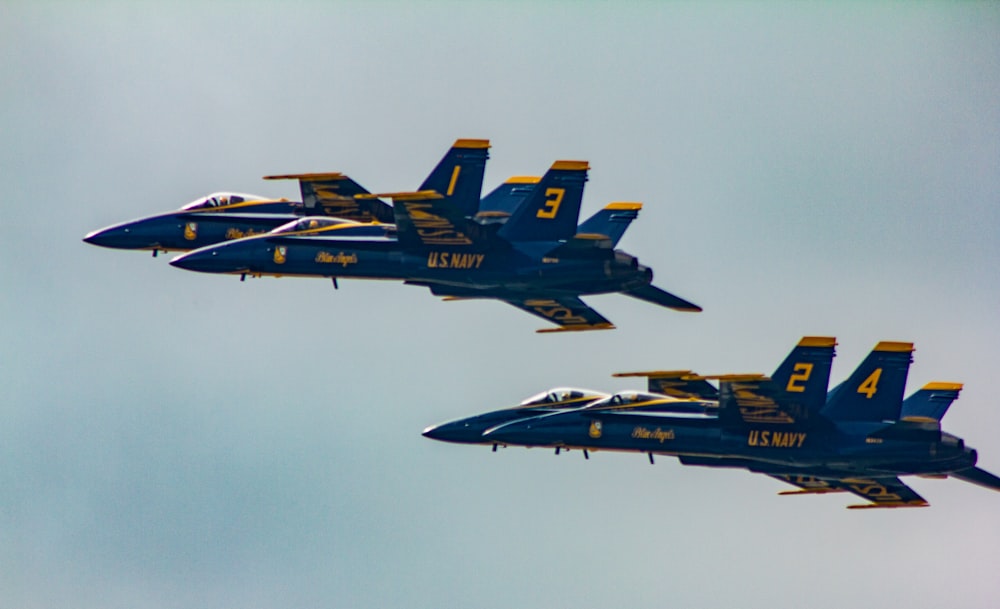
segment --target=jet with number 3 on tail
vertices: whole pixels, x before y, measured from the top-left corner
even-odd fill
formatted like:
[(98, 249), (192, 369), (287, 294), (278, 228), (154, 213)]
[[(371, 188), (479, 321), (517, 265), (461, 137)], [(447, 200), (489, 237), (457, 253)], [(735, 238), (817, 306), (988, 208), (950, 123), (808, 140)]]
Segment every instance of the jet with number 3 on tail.
[(451, 182), (433, 190), (377, 195), (392, 200), (395, 225), (376, 234), (353, 235), (339, 227), (317, 230), (288, 230), (203, 248), (175, 258), (170, 264), (189, 270), (245, 276), (297, 276), (403, 280), (406, 284), (428, 287), (433, 294), (451, 300), (496, 298), (557, 325), (539, 332), (610, 329), (615, 326), (580, 299), (582, 295), (618, 292), (679, 311), (701, 311), (699, 306), (651, 285), (652, 271), (633, 256), (614, 248), (626, 229), (637, 216), (641, 203), (612, 202), (578, 227), (577, 222), (589, 166), (586, 161), (556, 161), (519, 204), (508, 207), (506, 222), (490, 222), (491, 214), (475, 216), (468, 212), (479, 200), (479, 193), (467, 189), (460, 193)]

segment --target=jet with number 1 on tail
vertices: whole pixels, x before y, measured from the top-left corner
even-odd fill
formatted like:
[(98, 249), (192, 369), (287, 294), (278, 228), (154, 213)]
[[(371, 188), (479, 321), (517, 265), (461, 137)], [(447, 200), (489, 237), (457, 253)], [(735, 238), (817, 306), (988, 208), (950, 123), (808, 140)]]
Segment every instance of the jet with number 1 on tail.
[[(305, 217), (322, 217), (317, 222), (325, 226), (336, 224), (358, 225), (376, 222), (390, 225), (394, 220), (392, 208), (348, 176), (333, 172), (264, 176), (266, 180), (296, 179), (299, 183), (302, 200), (272, 199), (242, 193), (217, 193), (199, 199), (177, 210), (114, 225), (89, 233), (83, 240), (88, 243), (108, 248), (152, 251), (155, 257), (159, 251), (188, 251), (226, 241), (268, 233), (292, 221)], [(458, 139), (422, 184), (420, 189), (449, 189), (464, 188), (477, 193), (469, 209), (464, 209), (463, 213), (475, 214), (490, 141), (478, 139)], [(505, 185), (490, 195), (490, 207), (502, 210), (522, 199), (524, 195), (509, 185)]]
[(736, 468), (767, 475), (798, 488), (781, 495), (819, 494), (845, 492), (864, 498), (867, 503), (847, 506), (852, 509), (922, 507), (929, 504), (899, 478), (908, 475), (933, 478), (951, 477), (1000, 491), (1000, 478), (976, 466), (978, 455), (959, 438), (941, 430), (940, 419), (963, 386), (957, 383), (930, 382), (904, 401), (902, 397), (912, 352), (912, 343), (881, 342), (847, 380), (827, 395), (826, 391), (835, 342), (833, 338), (809, 337), (803, 339), (770, 378), (762, 375), (722, 375), (720, 379), (718, 404), (663, 396), (630, 403), (614, 403), (615, 396), (572, 411), (549, 413), (501, 424), (484, 432), (482, 443), (491, 444), (637, 452), (678, 457), (683, 465)]
[(635, 257), (614, 248), (628, 226), (637, 216), (641, 203), (613, 202), (578, 227), (577, 222), (589, 166), (586, 161), (556, 161), (502, 224), (468, 215), (469, 201), (478, 201), (478, 193), (465, 192), (448, 195), (435, 190), (378, 195), (392, 199), (396, 230), (383, 235), (350, 237), (335, 228), (327, 231), (265, 235), (200, 249), (175, 258), (170, 264), (193, 271), (258, 276), (264, 275), (403, 280), (406, 284), (428, 287), (433, 294), (450, 300), (498, 299), (557, 325), (539, 332), (610, 329), (615, 326), (580, 299), (582, 295), (618, 292), (679, 311), (701, 311), (699, 306), (652, 285), (652, 270), (640, 264)]

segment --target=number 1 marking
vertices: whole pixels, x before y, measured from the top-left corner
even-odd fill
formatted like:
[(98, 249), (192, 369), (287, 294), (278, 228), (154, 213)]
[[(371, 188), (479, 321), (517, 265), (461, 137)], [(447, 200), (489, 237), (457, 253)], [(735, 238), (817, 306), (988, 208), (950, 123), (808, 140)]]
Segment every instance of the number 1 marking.
[(453, 171), (446, 195), (451, 196), (453, 195), (457, 180), (459, 176), (461, 169), (461, 165), (456, 165)]

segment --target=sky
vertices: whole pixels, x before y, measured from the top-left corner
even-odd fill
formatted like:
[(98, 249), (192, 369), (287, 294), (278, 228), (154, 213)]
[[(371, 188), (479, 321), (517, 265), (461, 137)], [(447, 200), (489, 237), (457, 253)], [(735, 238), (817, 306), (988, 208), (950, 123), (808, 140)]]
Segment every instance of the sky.
[[(955, 480), (905, 479), (933, 505), (927, 509), (849, 511), (847, 496), (777, 497), (781, 483), (744, 472), (685, 467), (663, 457), (652, 468), (642, 455), (570, 453), (448, 445), (419, 435), (430, 424), (514, 404), (550, 386), (573, 385), (609, 391), (637, 388), (636, 380), (611, 378), (617, 370), (690, 368), (703, 373), (770, 372), (804, 334), (838, 337), (832, 380), (839, 383), (881, 339), (915, 342), (909, 392), (932, 380), (966, 383), (944, 426), (979, 450), (981, 467), (1000, 474), (1000, 420), (994, 378), (1000, 320), (1000, 4), (983, 2), (769, 3), (599, 2), (497, 3), (40, 3), (0, 0), (0, 167), (6, 228), (0, 254), (0, 606), (25, 608), (326, 607), (798, 607), (897, 605), (993, 607), (1000, 596), (1000, 494)], [(544, 322), (497, 302), (442, 303), (423, 289), (389, 282), (260, 279), (247, 282), (173, 269), (165, 256), (101, 249), (80, 242), (87, 231), (174, 208), (221, 189), (294, 198), (295, 183), (259, 180), (276, 172), (343, 171), (373, 191), (413, 190), (457, 138), (490, 138), (486, 190), (512, 175), (539, 175), (557, 158), (590, 161), (583, 216), (614, 200), (641, 201), (645, 206), (619, 246), (656, 271), (655, 284), (705, 307), (701, 314), (680, 314), (616, 294), (586, 298), (618, 327), (610, 332), (535, 334)]]

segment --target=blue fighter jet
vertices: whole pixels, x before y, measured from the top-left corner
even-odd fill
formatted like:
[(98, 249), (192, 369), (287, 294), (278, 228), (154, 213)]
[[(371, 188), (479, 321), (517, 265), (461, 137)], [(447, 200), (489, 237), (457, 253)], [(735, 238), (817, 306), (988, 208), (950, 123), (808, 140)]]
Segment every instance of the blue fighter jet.
[(782, 495), (849, 492), (868, 501), (850, 508), (924, 507), (929, 503), (898, 478), (907, 474), (933, 478), (952, 477), (1000, 491), (1000, 478), (976, 466), (977, 453), (957, 437), (941, 430), (940, 420), (963, 386), (957, 383), (930, 382), (906, 399), (902, 400), (913, 344), (882, 341), (845, 382), (826, 394), (835, 342), (831, 337), (804, 337), (773, 375), (727, 375), (712, 377), (667, 373), (699, 383), (709, 377), (720, 380), (718, 403), (696, 397), (681, 398), (631, 392), (594, 402), (578, 409), (542, 414), (499, 424), (483, 433), (483, 444), (554, 447), (558, 449), (607, 450), (647, 453), (652, 463), (653, 455), (675, 456), (685, 465), (738, 468), (767, 475), (799, 488)]
[[(272, 199), (240, 193), (218, 193), (196, 200), (180, 209), (110, 226), (90, 233), (82, 239), (88, 243), (108, 248), (152, 251), (154, 257), (161, 251), (187, 251), (225, 241), (263, 234), (303, 216), (318, 216), (335, 219), (342, 225), (374, 222), (393, 223), (393, 211), (387, 203), (370, 195), (369, 191), (343, 173), (304, 173), (266, 176), (267, 180), (294, 179), (299, 181), (302, 200)], [(468, 192), (476, 192), (473, 202), (477, 202), (488, 157), (489, 140), (458, 139), (420, 187), (465, 197)], [(500, 214), (524, 198), (523, 190), (505, 184), (490, 194), (487, 209)], [(469, 215), (476, 214), (476, 209), (465, 210)]]
[[(478, 202), (478, 194), (450, 193), (452, 188), (382, 195), (393, 200), (394, 227), (372, 222), (367, 228), (334, 226), (299, 231), (292, 225), (270, 234), (198, 249), (173, 259), (170, 264), (193, 271), (256, 276), (307, 276), (336, 278), (395, 279), (431, 289), (432, 294), (450, 299), (499, 299), (559, 326), (544, 331), (612, 329), (614, 325), (580, 300), (580, 295), (618, 292), (679, 311), (701, 311), (699, 306), (651, 285), (652, 271), (630, 255), (614, 248), (641, 207), (641, 203), (613, 202), (578, 227), (577, 222), (589, 165), (584, 161), (557, 161), (512, 211), (494, 209), (473, 217), (468, 210)], [(494, 217), (510, 214), (504, 222), (493, 222)], [(509, 180), (512, 190), (519, 185)]]

